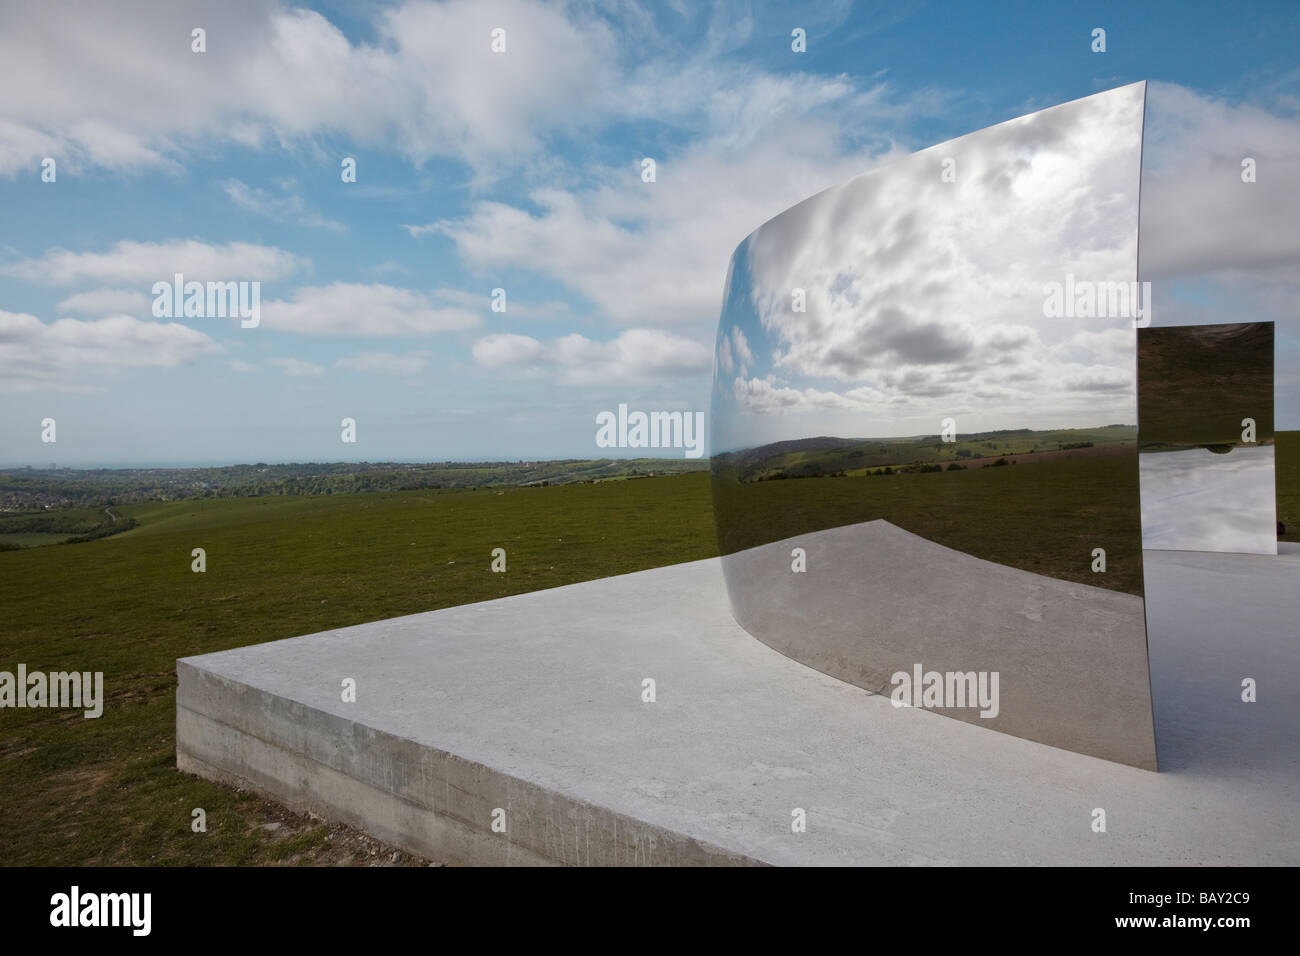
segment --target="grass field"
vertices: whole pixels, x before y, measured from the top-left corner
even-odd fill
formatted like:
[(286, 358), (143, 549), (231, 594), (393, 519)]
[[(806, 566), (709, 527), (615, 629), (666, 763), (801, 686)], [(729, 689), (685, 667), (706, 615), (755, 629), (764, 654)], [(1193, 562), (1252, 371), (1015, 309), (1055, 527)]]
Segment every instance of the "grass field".
[[(337, 828), (288, 817), (271, 803), (175, 771), (175, 662), (176, 658), (711, 556), (716, 553), (708, 474), (680, 476), (557, 486), (450, 492), (419, 491), (322, 496), (203, 500), (117, 506), (113, 511), (141, 522), (133, 531), (86, 543), (0, 553), (0, 669), (104, 671), (107, 702), (101, 719), (87, 720), (69, 710), (0, 710), (0, 864), (200, 864), (335, 863), (353, 860), (331, 840)], [(1016, 566), (1043, 481), (1062, 462), (890, 478), (823, 478), (762, 482), (743, 486), (773, 519), (770, 528), (741, 524), (739, 534), (765, 540), (861, 519), (888, 494), (908, 494), (904, 479), (928, 501), (911, 530)], [(1300, 432), (1278, 433), (1279, 510), (1290, 540), (1300, 540)], [(1113, 514), (1067, 516), (1075, 528), (1046, 559), (1070, 562)], [(945, 510), (944, 481), (973, 481), (981, 510)], [(507, 548), (508, 572), (498, 575), (487, 570), (493, 547)], [(207, 811), (208, 833), (191, 832), (191, 810)], [(191, 550), (206, 549), (207, 573), (191, 572)], [(1124, 579), (1127, 558), (1111, 555), (1110, 566)]]
[(0, 545), (12, 545), (22, 548), (32, 548), (58, 544), (65, 542), (70, 535), (66, 532), (58, 533), (26, 532), (28, 533), (16, 533), (0, 534)]
[[(290, 838), (263, 828), (281, 823), (274, 809), (257, 798), (178, 773), (174, 768), (175, 660), (180, 657), (706, 557), (716, 553), (706, 473), (674, 477), (519, 489), (190, 501), (114, 509), (141, 520), (135, 531), (81, 544), (0, 553), (0, 669), (104, 671), (106, 704), (103, 717), (89, 720), (66, 710), (5, 709), (0, 737), (0, 846), (4, 864), (257, 864), (284, 861), (332, 862), (328, 825), (301, 826)], [(507, 573), (488, 571), (494, 547), (507, 549)], [(205, 808), (209, 832), (191, 833), (191, 810)], [(191, 550), (206, 549), (207, 573), (191, 572)]]
[(105, 537), (128, 530), (134, 525), (133, 521), (120, 518), (108, 508), (90, 507), (67, 507), (17, 512), (0, 511), (0, 550), (16, 547), (40, 547), (64, 542), (70, 538), (83, 536)]

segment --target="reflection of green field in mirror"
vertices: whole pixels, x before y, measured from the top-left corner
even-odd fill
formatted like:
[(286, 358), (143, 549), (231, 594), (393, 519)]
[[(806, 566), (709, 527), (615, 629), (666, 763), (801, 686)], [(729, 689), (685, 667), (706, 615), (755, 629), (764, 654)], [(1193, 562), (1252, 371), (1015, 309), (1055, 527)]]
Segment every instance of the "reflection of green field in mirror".
[[(1141, 549), (1137, 459), (1132, 441), (1050, 453), (1014, 454), (968, 463), (964, 469), (882, 471), (800, 479), (735, 481), (736, 470), (719, 467), (714, 476), (714, 506), (719, 518), (721, 552), (725, 554), (809, 532), (880, 519), (935, 542), (979, 558), (1060, 579), (1136, 594), (1142, 594)], [(1105, 548), (1107, 570), (1102, 574), (1091, 571), (1093, 548)]]
[(1277, 492), (1277, 508), (1278, 520), (1286, 529), (1280, 540), (1300, 543), (1300, 431), (1276, 432), (1275, 439), (1275, 461)]
[[(880, 518), (935, 542), (990, 561), (1054, 577), (1137, 594), (1141, 593), (1139, 506), (1133, 441), (1118, 437), (1132, 428), (1096, 430), (1108, 445), (1030, 453), (1023, 445), (1046, 447), (1048, 433), (1063, 446), (1081, 441), (1077, 434), (1033, 432), (1030, 437), (969, 438), (935, 450), (935, 438), (869, 442), (827, 439), (772, 447), (714, 458), (714, 509), (722, 516), (720, 550), (725, 554), (801, 534)], [(1275, 433), (1278, 519), (1286, 528), (1282, 541), (1300, 541), (1300, 430)], [(1017, 462), (1017, 467), (995, 467), (998, 459), (956, 458), (956, 451), (991, 443), (997, 447), (977, 452)], [(1107, 548), (1107, 573), (1093, 574), (1089, 560), (1093, 546)], [(899, 462), (945, 463), (942, 471), (899, 471)], [(879, 452), (893, 461), (890, 466), (871, 460), (860, 471), (842, 467)], [(800, 466), (810, 470), (815, 463), (819, 477), (794, 479)], [(965, 470), (946, 470), (950, 464), (965, 464)], [(837, 448), (808, 447), (838, 442)], [(779, 469), (789, 480), (774, 480)]]
[(1138, 334), (1138, 412), (1142, 443), (1234, 443), (1242, 440), (1243, 418), (1254, 418), (1258, 440), (1272, 438), (1274, 427), (1274, 331), (1272, 323), (1248, 323), (1242, 324), (1144, 328)]

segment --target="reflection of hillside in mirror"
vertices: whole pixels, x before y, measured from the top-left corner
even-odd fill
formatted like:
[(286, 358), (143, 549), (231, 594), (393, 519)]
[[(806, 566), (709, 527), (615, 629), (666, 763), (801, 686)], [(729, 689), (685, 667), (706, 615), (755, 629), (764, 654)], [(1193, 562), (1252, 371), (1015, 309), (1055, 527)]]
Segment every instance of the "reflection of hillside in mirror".
[(1254, 419), (1257, 441), (1272, 440), (1274, 432), (1274, 322), (1247, 323), (1145, 328), (1138, 331), (1139, 419), (1143, 446), (1154, 443), (1209, 444), (1241, 442), (1244, 418)]
[(1052, 309), (1050, 288), (1129, 288), (1135, 282), (1143, 84), (1134, 84), (1024, 117), (917, 153), (809, 198), (755, 230), (733, 253), (718, 333), (712, 406), (713, 493), (724, 575), (736, 618), (752, 635), (805, 664), (874, 691), (889, 693), (892, 676), (919, 665), (945, 672), (1000, 673), (1005, 697), (994, 713), (940, 704), (941, 713), (997, 730), (1145, 767), (1155, 766), (1146, 655), (1136, 441), (1135, 332), (1133, 311)]
[[(812, 438), (719, 455), (714, 458), (714, 495), (721, 550), (725, 554), (803, 533), (881, 518), (927, 539), (994, 562), (1084, 584), (1141, 594), (1141, 565), (1135, 448), (1136, 428), (1112, 425), (1089, 429), (1011, 430), (957, 436), (957, 442), (945, 443), (937, 436), (883, 439)], [(1107, 547), (1108, 574), (1093, 573), (1088, 558), (1094, 545)]]
[(1277, 554), (1274, 464), (1273, 445), (1223, 445), (1195, 447), (1173, 446), (1144, 447), (1139, 455), (1142, 497), (1143, 545), (1150, 549)]

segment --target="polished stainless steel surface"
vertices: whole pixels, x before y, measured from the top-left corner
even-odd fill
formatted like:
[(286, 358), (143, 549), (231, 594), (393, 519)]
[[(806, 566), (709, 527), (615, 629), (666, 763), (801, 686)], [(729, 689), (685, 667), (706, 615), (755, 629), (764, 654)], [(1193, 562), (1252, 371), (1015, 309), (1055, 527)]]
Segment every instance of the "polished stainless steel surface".
[(997, 730), (1146, 768), (1156, 764), (1143, 608), (1137, 436), (1136, 333), (1150, 304), (1136, 285), (1144, 84), (1133, 84), (1020, 118), (908, 156), (814, 196), (771, 220), (743, 241), (732, 257), (718, 333), (712, 406), (713, 483), (716, 520), (728, 591), (736, 618), (754, 637), (814, 668), (906, 703)]
[(1149, 549), (1277, 554), (1274, 406), (1274, 323), (1268, 322), (1149, 328), (1139, 330), (1139, 453), (1144, 547)]

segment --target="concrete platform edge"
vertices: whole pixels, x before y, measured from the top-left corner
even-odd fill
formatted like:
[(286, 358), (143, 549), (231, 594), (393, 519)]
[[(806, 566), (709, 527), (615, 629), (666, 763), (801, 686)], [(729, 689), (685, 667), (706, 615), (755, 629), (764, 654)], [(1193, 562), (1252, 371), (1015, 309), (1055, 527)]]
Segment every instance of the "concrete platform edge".
[[(224, 785), (247, 789), (295, 810), (349, 825), (407, 851), (440, 862), (480, 865), (767, 865), (761, 861), (560, 793), (444, 751), (347, 722), (337, 717), (212, 674), (182, 660), (177, 662), (177, 769)], [(323, 761), (289, 741), (334, 745)], [(491, 831), (493, 809), (505, 809), (506, 833)], [(203, 706), (226, 713), (204, 713)], [(418, 781), (408, 770), (418, 767)]]

